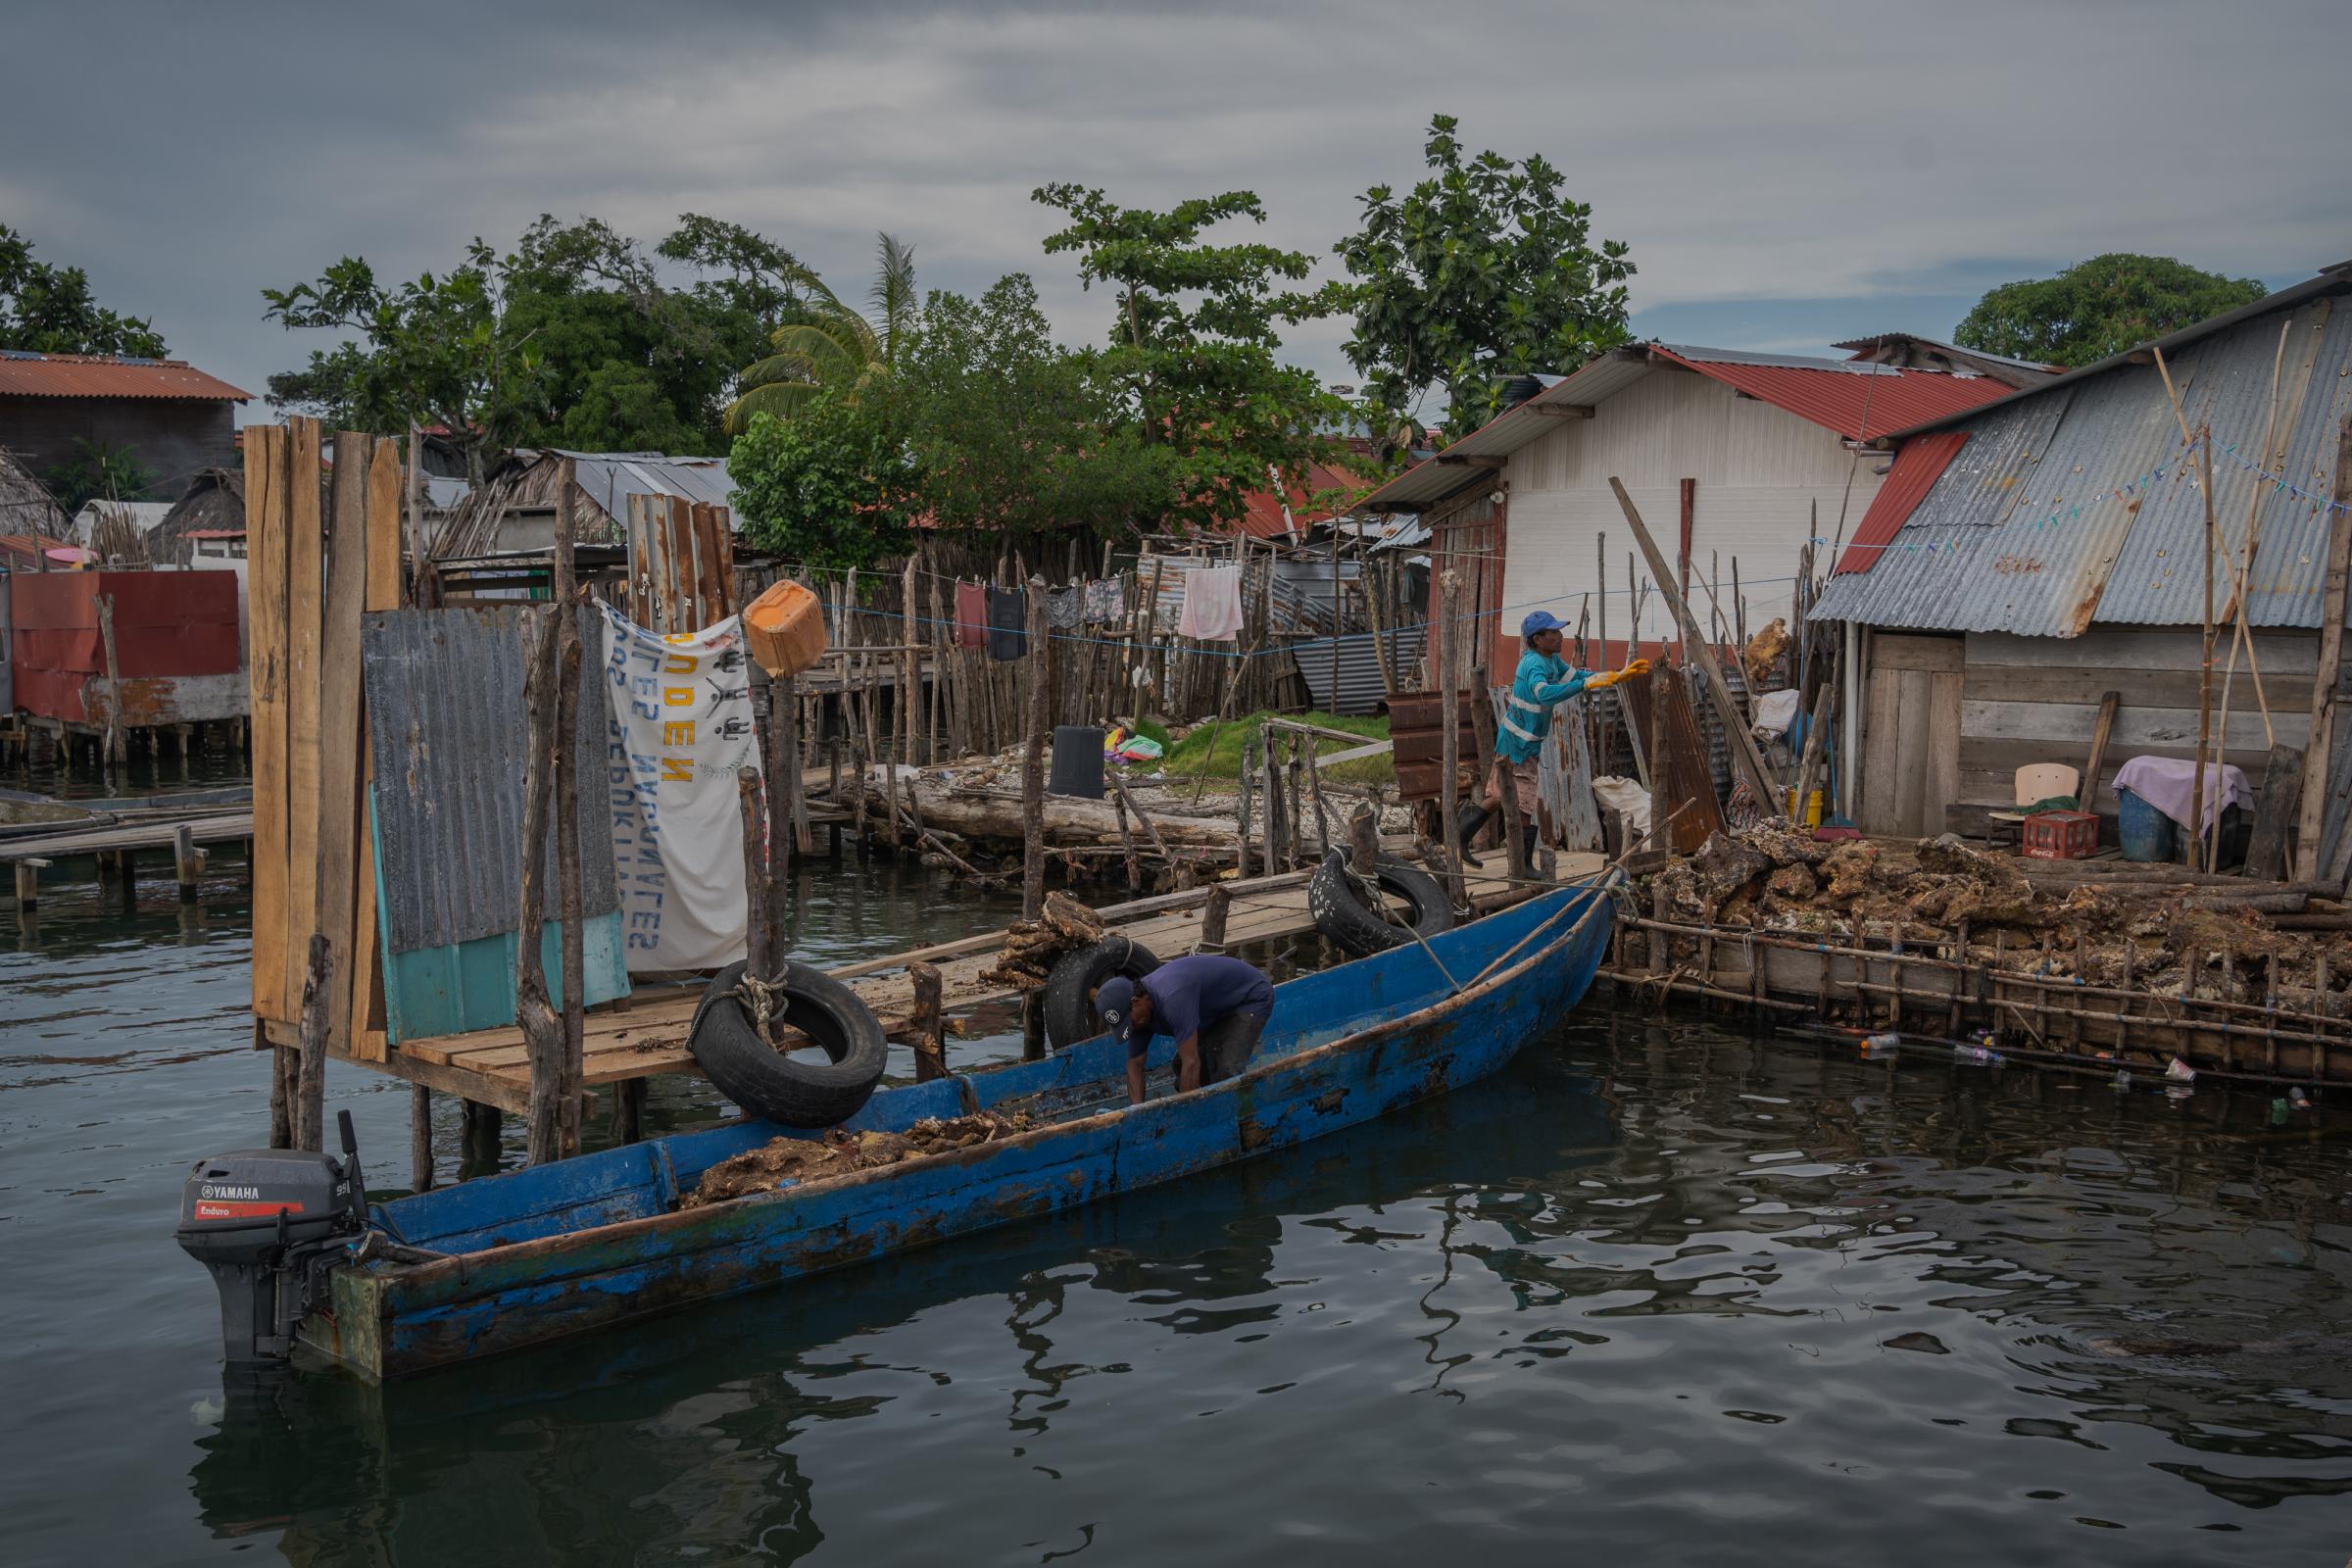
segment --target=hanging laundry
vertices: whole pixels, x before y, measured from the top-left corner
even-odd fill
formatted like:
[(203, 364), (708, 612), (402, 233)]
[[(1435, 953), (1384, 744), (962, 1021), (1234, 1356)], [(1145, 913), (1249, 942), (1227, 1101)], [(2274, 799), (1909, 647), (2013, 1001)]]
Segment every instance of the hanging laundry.
[(1242, 568), (1237, 565), (1194, 568), (1188, 575), (1178, 629), (1183, 636), (1211, 641), (1237, 641), (1242, 628)]
[(1085, 583), (1083, 612), (1085, 622), (1101, 625), (1116, 624), (1122, 619), (1124, 605), (1123, 580), (1117, 576), (1091, 580)]
[(987, 588), (981, 583), (959, 581), (955, 586), (955, 644), (959, 648), (977, 650), (986, 647), (988, 624)]
[(1047, 602), (1048, 625), (1054, 630), (1074, 631), (1080, 626), (1080, 589), (1074, 586), (1049, 590)]
[(997, 661), (1009, 661), (1024, 658), (1028, 651), (1025, 625), (1027, 611), (1025, 590), (1020, 588), (1004, 588), (991, 584), (986, 587), (988, 632), (987, 639), (988, 658)]

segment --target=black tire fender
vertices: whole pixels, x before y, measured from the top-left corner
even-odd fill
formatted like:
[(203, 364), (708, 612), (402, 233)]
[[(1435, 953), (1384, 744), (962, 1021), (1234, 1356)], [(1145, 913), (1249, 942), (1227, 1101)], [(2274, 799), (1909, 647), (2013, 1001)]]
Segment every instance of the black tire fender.
[(1103, 1033), (1102, 1023), (1093, 1004), (1092, 993), (1104, 981), (1118, 974), (1137, 981), (1159, 967), (1162, 961), (1148, 950), (1126, 938), (1114, 935), (1065, 954), (1050, 970), (1044, 990), (1045, 1025), (1049, 1045), (1056, 1052)]
[[(1344, 851), (1333, 850), (1318, 866), (1307, 887), (1310, 912), (1319, 932), (1348, 954), (1361, 957), (1411, 940), (1405, 928), (1391, 923), (1365, 903)], [(1453, 907), (1442, 885), (1426, 871), (1395, 858), (1385, 856), (1378, 861), (1377, 882), (1384, 892), (1405, 900), (1412, 907), (1412, 930), (1425, 938), (1452, 929), (1456, 923)]]
[(887, 1042), (881, 1025), (866, 1005), (845, 985), (808, 964), (788, 962), (780, 985), (786, 1002), (784, 1023), (823, 1050), (830, 1060), (814, 1062), (788, 1056), (761, 1038), (734, 990), (746, 966), (741, 961), (727, 966), (709, 984), (694, 1015), (688, 1044), (697, 1063), (719, 1091), (751, 1116), (798, 1128), (818, 1129), (836, 1125), (860, 1109), (881, 1080), (887, 1061)]

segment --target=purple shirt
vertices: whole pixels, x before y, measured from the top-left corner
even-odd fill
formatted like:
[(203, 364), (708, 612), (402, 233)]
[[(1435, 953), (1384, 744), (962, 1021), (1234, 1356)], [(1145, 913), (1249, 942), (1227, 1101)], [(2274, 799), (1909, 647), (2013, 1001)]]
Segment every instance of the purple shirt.
[[(1152, 1005), (1148, 1033), (1167, 1035), (1180, 1042), (1237, 1011), (1271, 1008), (1274, 1001), (1272, 985), (1264, 974), (1244, 960), (1216, 955), (1194, 955), (1167, 961), (1141, 981), (1142, 989), (1152, 998)], [(1140, 1053), (1148, 1042), (1139, 1040), (1130, 1046), (1131, 1054)]]

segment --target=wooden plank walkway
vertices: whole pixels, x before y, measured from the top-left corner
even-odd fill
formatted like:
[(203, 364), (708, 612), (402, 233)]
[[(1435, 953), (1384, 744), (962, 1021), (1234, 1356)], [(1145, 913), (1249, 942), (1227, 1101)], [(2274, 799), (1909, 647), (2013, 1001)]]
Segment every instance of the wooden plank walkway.
[[(694, 984), (640, 989), (620, 1010), (593, 1011), (586, 1017), (584, 1082), (591, 1087), (661, 1074), (699, 1072), (685, 1043), (692, 1012), (704, 987)], [(912, 999), (905, 966), (921, 960), (934, 963), (942, 970), (944, 1009), (951, 1015), (1016, 1001), (1017, 991), (980, 978), (998, 963), (1004, 934), (1002, 929), (828, 971), (852, 986), (896, 1039), (908, 1025)], [(517, 1028), (502, 1028), (418, 1040), (392, 1049), (382, 1062), (359, 1062), (468, 1099), (518, 1111), (528, 1102), (527, 1050)], [(1223, 884), (1234, 895), (1225, 932), (1228, 947), (1303, 935), (1314, 928), (1306, 898), (1309, 871), (1296, 871)], [(1105, 923), (1165, 959), (1193, 951), (1208, 890), (1196, 889), (1101, 908)], [(1491, 871), (1469, 873), (1467, 891), (1474, 907), (1483, 912), (1509, 903), (1512, 891), (1500, 872), (1500, 852), (1485, 857)], [(1598, 855), (1562, 855), (1557, 868), (1562, 882), (1596, 875), (1606, 862)]]
[(193, 817), (180, 817), (149, 822), (120, 824), (57, 834), (0, 841), (0, 864), (29, 858), (56, 859), (78, 856), (172, 848), (178, 828), (187, 826), (197, 846), (250, 841), (254, 831), (251, 811)]

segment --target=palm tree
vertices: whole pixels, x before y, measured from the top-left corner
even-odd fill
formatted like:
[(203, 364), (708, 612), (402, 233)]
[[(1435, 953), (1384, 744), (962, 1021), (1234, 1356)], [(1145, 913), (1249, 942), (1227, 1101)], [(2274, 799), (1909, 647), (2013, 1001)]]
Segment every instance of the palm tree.
[(813, 272), (805, 271), (796, 279), (808, 293), (801, 318), (770, 333), (771, 354), (739, 373), (738, 395), (726, 412), (725, 428), (730, 435), (742, 434), (754, 413), (766, 412), (787, 419), (821, 391), (854, 386), (872, 375), (886, 373), (915, 324), (917, 306), (912, 249), (886, 232), (878, 235), (878, 270), (867, 295), (868, 315), (848, 306)]

